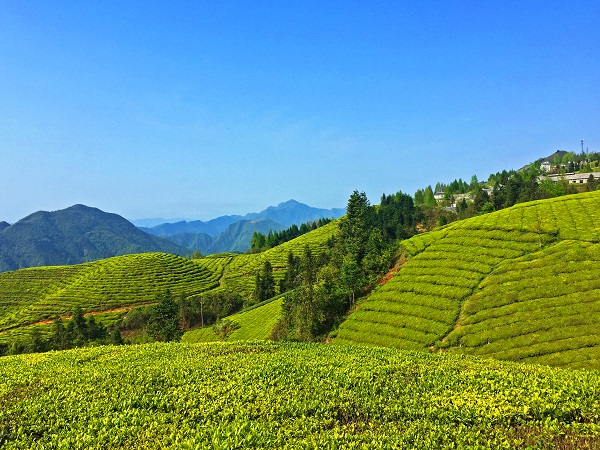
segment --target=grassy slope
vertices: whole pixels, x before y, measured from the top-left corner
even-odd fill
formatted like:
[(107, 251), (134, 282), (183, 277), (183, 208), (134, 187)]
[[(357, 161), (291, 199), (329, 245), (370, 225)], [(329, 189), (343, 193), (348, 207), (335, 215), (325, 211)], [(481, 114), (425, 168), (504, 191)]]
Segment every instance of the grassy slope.
[(600, 320), (600, 292), (597, 280), (600, 276), (598, 243), (600, 239), (600, 191), (517, 205), (509, 209), (459, 222), (403, 242), (411, 258), (390, 282), (375, 290), (339, 328), (335, 342), (380, 345), (411, 349), (442, 347), (452, 351), (472, 353), (508, 359), (533, 361), (566, 366), (600, 368), (600, 343), (597, 324)]
[(41, 321), (60, 315), (69, 315), (77, 305), (85, 311), (96, 311), (122, 307), (128, 305), (152, 302), (157, 293), (170, 288), (174, 296), (195, 294), (217, 286), (220, 273), (177, 256), (161, 253), (146, 253), (111, 258), (84, 264), (71, 266), (56, 266), (26, 269), (0, 274), (0, 331)]
[(302, 255), (305, 245), (309, 246), (314, 255), (317, 255), (326, 248), (327, 242), (336, 232), (339, 221), (333, 221), (326, 225), (278, 246), (261, 253), (255, 254), (245, 254), (236, 256), (231, 262), (227, 268), (223, 282), (224, 289), (234, 290), (247, 296), (251, 294), (254, 289), (255, 277), (266, 260), (270, 262), (274, 270), (274, 275), (276, 283), (284, 276), (284, 270), (287, 266), (288, 253), (292, 251), (294, 255), (298, 256)]
[[(281, 298), (258, 307), (229, 316), (228, 319), (236, 323), (240, 327), (227, 337), (228, 342), (244, 340), (264, 340), (268, 339), (274, 326), (281, 316), (281, 308), (283, 301)], [(183, 342), (193, 343), (204, 342), (212, 342), (220, 340), (219, 336), (214, 332), (212, 326), (199, 328), (186, 332), (182, 338)]]
[[(309, 245), (315, 255), (325, 248), (327, 240), (335, 233), (336, 221), (260, 254), (221, 254), (190, 261), (180, 257), (161, 253), (149, 253), (116, 257), (79, 265), (43, 267), (0, 273), (0, 343), (30, 334), (31, 324), (51, 319), (58, 315), (69, 316), (77, 305), (87, 312), (100, 311), (152, 302), (157, 292), (170, 289), (176, 297), (194, 295), (212, 289), (224, 289), (238, 292), (247, 297), (253, 292), (256, 274), (267, 259), (272, 263), (276, 280), (283, 276), (289, 250), (298, 255), (302, 254), (305, 245)], [(49, 325), (36, 325), (44, 335), (49, 331)], [(114, 321), (111, 316), (107, 321)]]
[(101, 347), (0, 358), (0, 446), (5, 449), (38, 448), (108, 449), (215, 448), (533, 448), (591, 449), (600, 446), (600, 373), (595, 371), (572, 371), (459, 356), (400, 351), (392, 349), (336, 346), (252, 343), (242, 344), (217, 343), (209, 344), (154, 344), (120, 347)]

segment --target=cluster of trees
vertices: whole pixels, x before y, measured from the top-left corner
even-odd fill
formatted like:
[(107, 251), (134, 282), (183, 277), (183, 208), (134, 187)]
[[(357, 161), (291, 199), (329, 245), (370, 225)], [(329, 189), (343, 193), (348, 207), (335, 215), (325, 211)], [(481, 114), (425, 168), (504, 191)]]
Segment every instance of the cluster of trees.
[(155, 304), (144, 308), (136, 308), (126, 315), (120, 325), (121, 329), (130, 333), (145, 331), (150, 338), (155, 341), (179, 341), (184, 331), (199, 326), (214, 324), (222, 318), (237, 312), (243, 306), (244, 300), (240, 294), (222, 291), (210, 292), (198, 296), (190, 297), (181, 296), (177, 301), (169, 290), (157, 295)]
[(145, 340), (164, 341), (178, 341), (185, 330), (197, 326), (217, 323), (221, 319), (241, 309), (245, 300), (238, 293), (224, 292), (211, 292), (192, 298), (182, 297), (176, 301), (171, 292), (167, 290), (155, 296), (156, 303), (152, 305), (133, 309), (118, 323), (108, 327), (97, 321), (93, 315), (84, 316), (81, 308), (76, 308), (71, 319), (66, 321), (58, 316), (53, 322), (51, 335), (43, 335), (38, 327), (34, 327), (28, 337), (17, 339), (9, 344), (0, 344), (0, 355), (40, 352), (59, 350), (92, 345), (120, 345), (130, 341), (123, 339), (122, 332), (127, 335), (145, 334)]
[(253, 295), (256, 302), (259, 302), (270, 298), (275, 296), (275, 281), (273, 275), (273, 271), (272, 266), (268, 260), (263, 263), (260, 273), (256, 274), (255, 279), (255, 287)]
[(329, 249), (316, 258), (307, 245), (302, 256), (288, 255), (288, 271), (280, 283), (280, 292), (287, 292), (283, 305), (283, 316), (277, 325), (272, 336), (274, 340), (290, 340), (309, 341), (322, 339), (329, 330), (337, 324), (348, 310), (354, 307), (357, 297), (363, 295), (379, 277), (385, 274), (393, 264), (396, 258), (394, 243), (396, 239), (408, 237), (416, 233), (418, 214), (411, 196), (400, 193), (383, 197), (379, 206), (371, 206), (364, 192), (354, 191), (347, 203), (347, 214), (340, 221), (336, 235), (330, 242)]
[(186, 298), (182, 297), (179, 302), (179, 316), (182, 328), (187, 331), (195, 326), (213, 324), (217, 322), (221, 319), (238, 311), (244, 306), (244, 299), (239, 293), (224, 291), (211, 291), (198, 296)]
[(290, 228), (278, 232), (270, 230), (268, 234), (265, 235), (259, 232), (254, 232), (251, 241), (251, 246), (249, 252), (256, 253), (264, 251), (286, 242), (329, 223), (333, 219), (323, 218), (316, 221), (307, 222), (300, 225), (300, 227), (294, 224)]
[[(463, 219), (490, 212), (510, 207), (518, 203), (556, 197), (576, 193), (583, 189), (587, 191), (594, 191), (600, 186), (600, 182), (591, 175), (586, 184), (577, 186), (564, 181), (554, 182), (550, 180), (540, 180), (541, 173), (539, 162), (519, 171), (512, 170), (499, 172), (490, 175), (486, 183), (480, 183), (474, 175), (470, 183), (460, 180), (455, 180), (449, 184), (437, 183), (434, 191), (431, 186), (415, 191), (414, 202), (419, 211), (419, 215), (422, 226), (421, 231), (428, 230), (437, 225), (443, 225), (457, 219)], [(557, 164), (566, 163), (562, 164), (562, 171), (590, 171), (600, 163), (600, 153), (577, 155), (573, 153), (567, 153), (563, 156), (557, 155)], [(471, 200), (462, 199), (455, 203), (455, 195), (467, 193), (471, 195)], [(443, 192), (445, 197), (438, 203), (434, 196), (434, 192)], [(455, 214), (443, 209), (456, 203)], [(486, 184), (489, 189), (483, 189)]]
[[(490, 176), (489, 184), (493, 186), (490, 194), (481, 187), (476, 193), (472, 201), (468, 202), (464, 199), (456, 204), (457, 219), (463, 219), (499, 210), (510, 207), (518, 203), (555, 197), (579, 192), (577, 187), (567, 182), (554, 182), (550, 180), (538, 181), (537, 169), (531, 168), (524, 171), (504, 171)], [(585, 188), (589, 190), (595, 190), (596, 182), (592, 176)]]
[[(550, 162), (553, 169), (549, 173), (570, 172), (575, 172), (579, 171), (586, 172), (592, 172), (594, 167), (597, 168), (600, 164), (600, 153), (595, 152), (589, 153), (583, 152), (579, 153), (569, 152), (564, 153), (557, 151)], [(542, 162), (536, 162), (535, 167), (539, 169)]]
[(38, 327), (34, 327), (28, 337), (16, 340), (8, 344), (0, 344), (0, 355), (42, 352), (53, 350), (62, 350), (94, 344), (110, 344), (119, 345), (124, 343), (118, 328), (114, 327), (110, 330), (102, 324), (97, 322), (93, 315), (84, 316), (81, 308), (76, 307), (71, 318), (66, 325), (62, 318), (58, 317), (53, 321), (52, 334), (48, 336), (43, 335)]
[(193, 251), (192, 254), (186, 254), (186, 259), (194, 260), (203, 258), (205, 256), (200, 252), (201, 251), (197, 249)]

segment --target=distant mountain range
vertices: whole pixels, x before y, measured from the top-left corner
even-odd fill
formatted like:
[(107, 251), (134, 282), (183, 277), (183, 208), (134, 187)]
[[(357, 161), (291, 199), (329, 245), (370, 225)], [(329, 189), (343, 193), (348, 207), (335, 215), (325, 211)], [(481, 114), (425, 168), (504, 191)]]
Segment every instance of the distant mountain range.
[(145, 233), (119, 215), (104, 212), (98, 209), (82, 205), (76, 205), (69, 208), (53, 212), (38, 211), (10, 226), (4, 221), (0, 226), (0, 272), (35, 266), (74, 264), (125, 254), (156, 251), (184, 255), (189, 251), (185, 248), (165, 239)]
[(244, 216), (236, 215), (222, 216), (205, 222), (201, 221), (180, 221), (173, 223), (165, 223), (148, 228), (140, 227), (145, 232), (168, 239), (191, 250), (198, 250), (204, 254), (210, 254), (230, 251), (235, 252), (243, 252), (249, 248), (251, 239), (254, 232), (266, 234), (271, 230), (280, 231), (288, 228), (295, 224), (298, 225), (323, 218), (339, 218), (347, 212), (341, 208), (325, 209), (312, 207), (294, 200), (290, 200), (275, 207), (272, 206), (258, 213), (249, 213)]
[(314, 208), (296, 201), (291, 200), (274, 207), (270, 207), (259, 213), (253, 213), (242, 216), (222, 216), (206, 222), (198, 221), (166, 223), (150, 228), (138, 228), (121, 216), (83, 205), (75, 205), (66, 209), (52, 212), (38, 211), (11, 225), (6, 222), (0, 222), (0, 272), (35, 266), (76, 264), (126, 254), (156, 251), (184, 255), (198, 249), (204, 254), (227, 252), (243, 252), (249, 248), (253, 232), (267, 234), (269, 230), (278, 231), (288, 228), (292, 225), (325, 218), (337, 218), (346, 213), (344, 209), (326, 209)]

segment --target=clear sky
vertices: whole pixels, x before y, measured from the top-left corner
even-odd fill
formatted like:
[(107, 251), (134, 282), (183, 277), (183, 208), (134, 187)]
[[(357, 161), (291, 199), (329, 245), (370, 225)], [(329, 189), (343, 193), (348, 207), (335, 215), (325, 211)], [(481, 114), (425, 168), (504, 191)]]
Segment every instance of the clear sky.
[(208, 219), (221, 215), (250, 213), (292, 198), (317, 207), (343, 207), (354, 188), (365, 192), (374, 204), (382, 194), (402, 191), (413, 195), (418, 188), (477, 175), (481, 180), (497, 170), (517, 168), (559, 149), (579, 151), (581, 138), (590, 151), (600, 151), (600, 1), (326, 1), (154, 1), (2, 0), (0, 4), (0, 219), (13, 222), (37, 210), (57, 210), (80, 202), (133, 219), (152, 217)]

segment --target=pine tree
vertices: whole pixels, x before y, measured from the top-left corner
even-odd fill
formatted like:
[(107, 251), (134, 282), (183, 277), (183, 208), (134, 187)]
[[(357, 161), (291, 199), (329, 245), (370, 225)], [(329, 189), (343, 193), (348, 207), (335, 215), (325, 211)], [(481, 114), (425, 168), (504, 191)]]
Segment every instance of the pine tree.
[(159, 302), (151, 308), (150, 315), (147, 326), (147, 330), (150, 336), (156, 340), (161, 341), (178, 341), (183, 334), (178, 316), (179, 308), (170, 291), (168, 290), (165, 292), (157, 295), (156, 300)]
[(259, 278), (260, 288), (260, 296), (259, 301), (265, 300), (275, 296), (275, 283), (272, 271), (272, 266), (268, 260), (264, 262)]
[(51, 337), (51, 345), (54, 350), (64, 350), (70, 348), (71, 346), (68, 335), (61, 318), (57, 317), (53, 323), (53, 333)]
[(122, 345), (125, 343), (124, 342), (119, 329), (118, 326), (115, 326), (112, 331), (110, 337), (110, 343), (113, 345)]
[(87, 323), (83, 315), (82, 310), (78, 305), (74, 310), (72, 319), (69, 322), (67, 326), (67, 331), (68, 339), (74, 346), (79, 347), (84, 346), (88, 340), (88, 330)]

